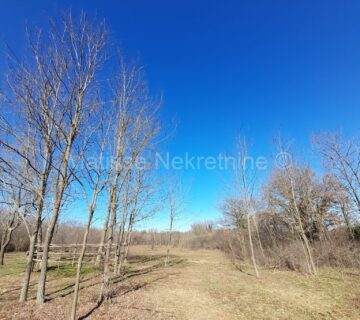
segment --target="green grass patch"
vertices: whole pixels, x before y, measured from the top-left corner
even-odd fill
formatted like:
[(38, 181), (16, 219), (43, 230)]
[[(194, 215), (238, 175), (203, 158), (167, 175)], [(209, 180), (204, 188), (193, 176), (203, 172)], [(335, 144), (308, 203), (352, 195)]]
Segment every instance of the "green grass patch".
[[(0, 277), (9, 276), (14, 276), (22, 274), (24, 272), (26, 264), (26, 257), (25, 253), (19, 252), (21, 253), (9, 253), (5, 255), (5, 262), (4, 266), (0, 266)], [(65, 277), (63, 278), (75, 277), (76, 273), (76, 263), (73, 267), (71, 264), (67, 265), (60, 265), (60, 266), (49, 264), (49, 274), (56, 277)], [(99, 268), (93, 265), (84, 265), (82, 269), (82, 275), (85, 275), (98, 272)]]
[[(49, 270), (49, 274), (56, 277), (65, 278), (72, 278), (76, 276), (76, 265), (73, 266), (69, 265), (64, 265), (59, 267), (51, 266)], [(82, 267), (82, 275), (86, 275), (98, 272), (99, 270), (100, 269), (96, 266), (92, 265), (86, 265)]]
[(5, 254), (4, 265), (0, 267), (0, 277), (12, 275), (18, 275), (24, 272), (26, 264), (26, 257), (25, 253), (21, 252), (16, 252), (18, 253), (9, 253)]

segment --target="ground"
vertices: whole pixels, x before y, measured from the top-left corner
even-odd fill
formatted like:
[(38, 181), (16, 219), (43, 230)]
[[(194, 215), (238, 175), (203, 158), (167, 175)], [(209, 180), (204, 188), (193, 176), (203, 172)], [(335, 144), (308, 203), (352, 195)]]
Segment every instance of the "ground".
[[(81, 291), (78, 316), (83, 319), (221, 319), (359, 319), (360, 307), (360, 272), (356, 270), (343, 269), (320, 269), (318, 277), (311, 277), (296, 272), (267, 269), (261, 269), (261, 279), (254, 278), (250, 266), (243, 266), (243, 272), (239, 271), (220, 251), (192, 250), (173, 248), (172, 253), (171, 266), (164, 267), (164, 253), (166, 249), (160, 247), (152, 250), (148, 247), (136, 246), (131, 249), (131, 257), (127, 266), (126, 276), (118, 279), (112, 286), (112, 301), (97, 305), (100, 276), (99, 271), (92, 267), (86, 267)], [(71, 266), (63, 268), (53, 268), (50, 272), (47, 285), (48, 302), (39, 308), (34, 301), (36, 288), (33, 284), (31, 291), (31, 300), (24, 305), (17, 303), (24, 264), (24, 254), (10, 254), (7, 258), (7, 266), (0, 268), (0, 319), (69, 319), (74, 270)], [(32, 279), (32, 284), (36, 283), (37, 273)]]

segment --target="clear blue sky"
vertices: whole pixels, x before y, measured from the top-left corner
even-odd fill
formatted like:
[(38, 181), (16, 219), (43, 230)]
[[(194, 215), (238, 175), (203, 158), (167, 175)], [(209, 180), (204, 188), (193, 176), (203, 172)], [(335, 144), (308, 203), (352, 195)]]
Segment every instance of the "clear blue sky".
[[(228, 152), (233, 149), (235, 137), (242, 129), (253, 141), (255, 154), (270, 155), (272, 137), (280, 130), (284, 135), (293, 138), (301, 150), (309, 147), (308, 138), (311, 133), (324, 129), (333, 130), (341, 128), (350, 133), (358, 132), (360, 116), (360, 1), (343, 0), (311, 1), (306, 0), (296, 1), (243, 0), (232, 1), (158, 0), (96, 1), (31, 1), (2, 1), (0, 13), (0, 40), (18, 52), (24, 42), (24, 30), (26, 23), (40, 25), (44, 24), (47, 15), (56, 15), (58, 11), (71, 7), (74, 12), (82, 10), (105, 18), (114, 36), (121, 44), (127, 56), (137, 56), (145, 68), (152, 93), (163, 93), (165, 98), (162, 116), (166, 124), (175, 116), (179, 124), (174, 137), (165, 146), (173, 155), (181, 155), (188, 151), (191, 155), (215, 156), (220, 152)], [(221, 172), (203, 170), (195, 171), (182, 172), (186, 179), (192, 179), (192, 188), (189, 197), (185, 221), (180, 227), (185, 229), (192, 220), (214, 219), (218, 216), (216, 205), (223, 189)], [(4, 71), (4, 58), (0, 59), (0, 71)], [(157, 222), (165, 223), (164, 218), (159, 217)]]

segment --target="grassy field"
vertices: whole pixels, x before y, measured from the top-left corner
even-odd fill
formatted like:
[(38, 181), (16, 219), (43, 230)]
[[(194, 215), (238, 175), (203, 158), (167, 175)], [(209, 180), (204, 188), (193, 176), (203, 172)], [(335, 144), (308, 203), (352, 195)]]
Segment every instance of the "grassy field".
[[(163, 264), (165, 248), (158, 248), (151, 250), (147, 247), (132, 247), (131, 256), (126, 267), (126, 276), (112, 285), (113, 297), (111, 304), (104, 304), (96, 308), (97, 293), (99, 289), (100, 273), (96, 268), (90, 266), (85, 268), (80, 301), (79, 316), (91, 319), (244, 319), (359, 319), (360, 309), (360, 274), (358, 270), (321, 269), (317, 278), (289, 271), (269, 270), (261, 270), (261, 279), (254, 278), (250, 267), (245, 266), (244, 273), (235, 268), (220, 252), (203, 250), (193, 251), (182, 249), (173, 249), (172, 265), (165, 268)], [(49, 302), (38, 308), (33, 300), (23, 305), (17, 303), (25, 258), (23, 254), (12, 254), (7, 256), (7, 266), (0, 269), (0, 319), (68, 319), (72, 295), (72, 287), (75, 271), (74, 267), (53, 268), (49, 275), (47, 290)], [(31, 296), (35, 296), (36, 286), (32, 285)], [(36, 272), (31, 283), (36, 284)]]

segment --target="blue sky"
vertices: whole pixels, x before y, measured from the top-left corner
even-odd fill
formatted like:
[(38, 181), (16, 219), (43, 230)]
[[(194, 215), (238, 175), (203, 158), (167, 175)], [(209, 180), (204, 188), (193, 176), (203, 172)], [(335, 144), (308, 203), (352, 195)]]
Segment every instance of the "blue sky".
[[(47, 15), (56, 15), (59, 11), (71, 7), (74, 12), (84, 9), (88, 13), (104, 17), (113, 35), (128, 56), (137, 57), (144, 66), (152, 93), (165, 95), (162, 119), (166, 126), (175, 117), (178, 125), (175, 135), (162, 147), (173, 155), (182, 155), (186, 152), (192, 155), (212, 156), (233, 151), (236, 136), (242, 130), (254, 143), (254, 154), (269, 156), (272, 148), (272, 138), (279, 132), (293, 139), (300, 153), (309, 148), (308, 137), (315, 132), (341, 128), (351, 135), (359, 130), (360, 108), (360, 1), (265, 1), (252, 0), (242, 1), (136, 0), (118, 1), (34, 1), (2, 1), (0, 13), (0, 40), (2, 44), (6, 42), (15, 52), (21, 52), (26, 25), (44, 25)], [(223, 172), (199, 170), (180, 172), (186, 181), (193, 181), (183, 222), (179, 223), (179, 228), (185, 229), (193, 221), (205, 219), (216, 219), (219, 215), (215, 207), (223, 192)], [(162, 227), (166, 226), (166, 219), (161, 215), (155, 220), (147, 222), (150, 227), (154, 222)], [(0, 59), (0, 72), (5, 71), (4, 58)]]

